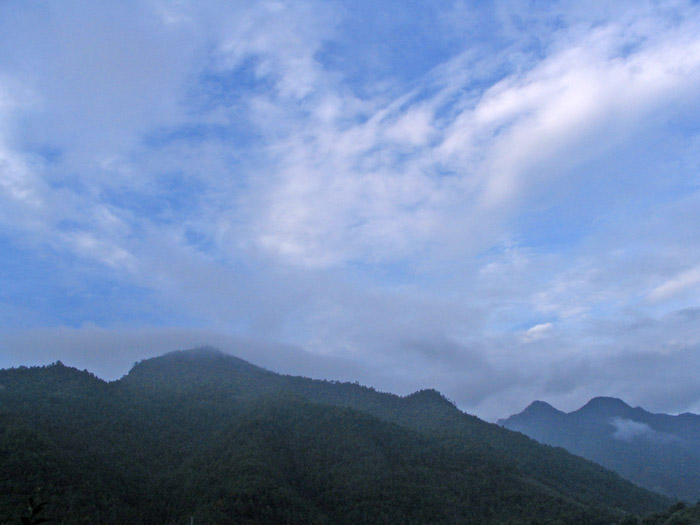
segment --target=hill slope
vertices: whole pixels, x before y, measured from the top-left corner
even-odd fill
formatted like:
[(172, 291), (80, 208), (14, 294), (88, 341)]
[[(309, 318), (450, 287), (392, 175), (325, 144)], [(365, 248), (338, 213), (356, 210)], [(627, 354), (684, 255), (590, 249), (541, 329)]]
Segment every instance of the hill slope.
[(590, 459), (619, 473), (626, 478), (640, 485), (659, 492), (695, 502), (700, 498), (700, 416), (689, 414), (674, 416), (650, 413), (639, 407), (633, 408), (619, 399), (601, 397), (593, 399), (576, 411), (569, 413), (559, 411), (547, 404), (539, 401), (532, 404), (520, 413), (498, 423), (509, 429), (519, 431), (543, 443), (564, 447), (571, 452)]
[(340, 523), (351, 522), (418, 523), (557, 523), (614, 523), (629, 513), (646, 513), (667, 507), (669, 500), (638, 488), (594, 464), (462, 413), (435, 390), (420, 391), (404, 398), (357, 385), (278, 375), (211, 349), (173, 353), (138, 363), (126, 377), (109, 384), (90, 375), (61, 365), (0, 371), (0, 472), (6, 481), (0, 500), (0, 520), (20, 515), (33, 488), (42, 487), (40, 496), (50, 502), (46, 513), (69, 523), (184, 523), (193, 515), (198, 523)]

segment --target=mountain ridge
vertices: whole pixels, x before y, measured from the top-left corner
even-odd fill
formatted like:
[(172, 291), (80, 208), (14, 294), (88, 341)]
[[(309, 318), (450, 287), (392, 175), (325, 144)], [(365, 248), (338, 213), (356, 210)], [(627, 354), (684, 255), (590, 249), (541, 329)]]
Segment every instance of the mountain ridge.
[[(14, 472), (17, 487), (45, 486), (51, 491), (53, 511), (74, 518), (87, 512), (92, 522), (175, 523), (186, 515), (208, 516), (209, 522), (226, 523), (225, 515), (253, 523), (327, 520), (331, 522), (384, 521), (389, 523), (436, 522), (472, 521), (482, 523), (528, 523), (534, 518), (554, 523), (564, 515), (581, 523), (613, 523), (631, 513), (644, 514), (668, 506), (670, 500), (641, 489), (594, 464), (463, 413), (435, 389), (425, 389), (403, 397), (355, 384), (276, 374), (223, 352), (202, 349), (178, 351), (138, 362), (124, 377), (111, 383), (62, 365), (0, 371), (0, 412), (15, 435), (35, 435), (42, 445), (26, 458), (16, 449), (18, 440), (0, 432), (0, 448), (25, 458), (19, 471), (0, 455), (0, 474)], [(20, 493), (0, 497), (0, 513), (22, 508)], [(81, 473), (76, 482), (64, 481), (61, 472)], [(59, 466), (48, 470), (41, 466), (44, 460)]]
[(638, 406), (633, 407), (619, 399), (611, 397), (595, 397), (578, 409), (567, 413), (559, 411), (546, 413), (531, 409), (532, 404), (520, 413), (498, 421), (498, 425), (523, 433), (544, 444), (562, 447), (573, 453), (592, 460), (617, 472), (627, 479), (653, 490), (689, 501), (697, 501), (700, 495), (700, 415), (690, 414), (670, 415), (650, 412)]

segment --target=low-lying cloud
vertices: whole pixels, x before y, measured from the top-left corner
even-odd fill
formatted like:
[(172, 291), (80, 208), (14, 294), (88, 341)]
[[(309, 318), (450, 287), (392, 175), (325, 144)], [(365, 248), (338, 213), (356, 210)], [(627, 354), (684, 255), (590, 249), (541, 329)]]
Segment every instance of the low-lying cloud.
[(653, 439), (656, 433), (647, 424), (623, 418), (616, 417), (611, 419), (610, 422), (615, 429), (613, 435), (615, 439), (629, 442), (638, 437), (644, 437), (649, 439)]
[(631, 442), (636, 439), (643, 439), (651, 441), (665, 443), (679, 441), (679, 438), (671, 434), (656, 431), (647, 424), (628, 419), (618, 417), (610, 418), (610, 422), (614, 429), (613, 438), (627, 442)]

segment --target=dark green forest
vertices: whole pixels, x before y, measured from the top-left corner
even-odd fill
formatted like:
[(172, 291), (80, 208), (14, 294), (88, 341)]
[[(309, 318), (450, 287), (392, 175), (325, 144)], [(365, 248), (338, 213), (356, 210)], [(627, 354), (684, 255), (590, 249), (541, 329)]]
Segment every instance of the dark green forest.
[[(402, 398), (355, 384), (278, 375), (210, 348), (175, 352), (137, 363), (126, 377), (111, 383), (64, 365), (0, 370), (0, 524), (45, 519), (53, 523), (245, 524), (260, 523), (449, 523), (524, 524), (699, 523), (697, 507), (674, 506), (670, 499), (638, 487), (591, 462), (463, 413), (435, 390), (423, 390)], [(32, 497), (36, 516), (27, 508)]]

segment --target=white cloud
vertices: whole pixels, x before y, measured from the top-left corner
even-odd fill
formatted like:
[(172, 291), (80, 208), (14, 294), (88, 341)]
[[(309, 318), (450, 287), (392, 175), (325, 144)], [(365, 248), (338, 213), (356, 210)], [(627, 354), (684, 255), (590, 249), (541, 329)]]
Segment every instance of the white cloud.
[[(454, 105), (448, 93), (467, 88), (471, 79), (458, 70), (429, 99), (407, 97), (378, 107), (370, 119), (347, 125), (358, 117), (356, 104), (349, 104), (350, 113), (333, 113), (335, 120), (306, 123), (295, 132), (302, 138), (286, 142), (274, 174), (275, 181), (262, 197), (263, 208), (271, 211), (255, 230), (263, 247), (295, 263), (332, 265), (355, 259), (388, 261), (410, 257), (429, 243), (432, 248), (454, 244), (450, 230), (458, 229), (468, 254), (484, 247), (479, 232), (502, 228), (504, 219), (514, 214), (549, 179), (566, 177), (572, 168), (634, 137), (644, 119), (674, 103), (684, 104), (687, 91), (696, 89), (700, 67), (700, 42), (693, 30), (697, 14), (680, 25), (651, 24), (644, 16), (630, 22), (632, 28), (611, 24), (573, 38), (528, 71), (514, 73), (478, 95), (471, 106)], [(407, 161), (400, 160), (406, 145), (414, 146)], [(635, 46), (632, 52), (620, 52), (627, 46)], [(443, 170), (454, 175), (442, 179)]]
[[(39, 137), (47, 141), (49, 133), (66, 151), (66, 160), (88, 185), (146, 187), (149, 175), (136, 167), (135, 136), (186, 120), (188, 113), (183, 97), (202, 66), (193, 61), (214, 41), (213, 71), (233, 75), (250, 59), (258, 79), (272, 78), (276, 90), (241, 95), (248, 114), (268, 143), (264, 159), (245, 168), (246, 195), (230, 195), (230, 199), (255, 203), (234, 213), (235, 235), (244, 235), (274, 256), (303, 265), (327, 267), (358, 260), (380, 263), (409, 259), (427, 250), (452, 257), (458, 245), (466, 257), (488, 247), (519, 209), (548, 178), (566, 177), (568, 168), (610, 146), (613, 129), (617, 142), (633, 131), (636, 122), (696, 85), (700, 46), (692, 29), (695, 14), (679, 25), (650, 24), (642, 15), (623, 26), (612, 23), (590, 32), (560, 32), (552, 54), (490, 87), (471, 88), (470, 63), (460, 58), (438, 68), (446, 78), (427, 77), (436, 83), (427, 99), (418, 88), (391, 101), (361, 99), (344, 86), (342, 77), (318, 63), (317, 53), (334, 32), (330, 14), (308, 3), (296, 7), (277, 2), (197, 9), (184, 5), (156, 4), (157, 12), (139, 7), (140, 19), (123, 9), (108, 13), (117, 23), (95, 43), (95, 27), (102, 27), (105, 17), (89, 11), (80, 16), (96, 18), (60, 46), (35, 49), (28, 56), (43, 85), (41, 120), (27, 120), (28, 130), (43, 127)], [(231, 177), (222, 165), (217, 171), (195, 175), (207, 181), (213, 195), (227, 193)], [(62, 31), (67, 31), (68, 21), (56, 13), (52, 22)], [(80, 55), (79, 49), (92, 49), (81, 63), (68, 58)], [(102, 79), (98, 85), (84, 81), (89, 73)], [(135, 35), (128, 45), (122, 42), (126, 29)], [(224, 121), (235, 119), (238, 108), (224, 115)], [(100, 159), (76, 159), (76, 155), (94, 156), (98, 151)], [(618, 49), (635, 44), (632, 52), (620, 54)], [(223, 220), (228, 210), (213, 210)], [(111, 169), (116, 158), (122, 167)], [(291, 97), (301, 104), (288, 105)]]
[(36, 189), (37, 182), (25, 162), (14, 152), (0, 145), (0, 187), (6, 198), (9, 203), (16, 202), (22, 206), (35, 210), (41, 206), (42, 202)]
[(655, 288), (649, 293), (648, 298), (652, 301), (661, 301), (672, 297), (688, 289), (700, 284), (700, 266), (696, 266), (677, 275)]
[(617, 417), (615, 418), (611, 418), (610, 423), (614, 426), (615, 430), (613, 436), (616, 439), (629, 442), (638, 437), (648, 437), (653, 434), (653, 430), (647, 424)]
[(63, 236), (66, 242), (73, 246), (75, 251), (81, 256), (96, 260), (108, 266), (119, 269), (125, 269), (130, 270), (136, 268), (136, 261), (135, 257), (122, 247), (113, 244), (108, 241), (101, 240), (89, 233), (85, 232), (68, 233)]
[(385, 132), (389, 140), (397, 142), (400, 145), (405, 144), (409, 146), (418, 146), (425, 145), (435, 131), (432, 125), (432, 121), (433, 117), (431, 108), (423, 107), (417, 107), (411, 109), (401, 116), (394, 124), (389, 126)]
[(679, 437), (673, 435), (656, 431), (647, 424), (628, 419), (618, 417), (610, 418), (610, 423), (615, 429), (613, 437), (619, 440), (629, 442), (639, 438), (653, 441), (666, 443), (676, 441), (680, 441)]
[(522, 337), (523, 342), (530, 343), (546, 337), (548, 333), (552, 330), (554, 324), (547, 322), (549, 323), (544, 323), (535, 325), (523, 332)]
[[(631, 54), (621, 56), (618, 49), (624, 45), (626, 36), (622, 28), (613, 25), (591, 32), (544, 60), (522, 76), (513, 75), (487, 90), (473, 109), (462, 113), (448, 129), (441, 150), (442, 154), (465, 161), (480, 148), (488, 151), (482, 169), (485, 188), (482, 197), (484, 205), (491, 206), (522, 196), (526, 183), (542, 182), (545, 174), (552, 176), (565, 172), (570, 165), (613, 145), (633, 133), (636, 125), (656, 110), (685, 97), (685, 92), (697, 85), (700, 57), (700, 41), (692, 30), (696, 18), (680, 27), (648, 27), (647, 41)], [(556, 161), (554, 169), (543, 163)], [(638, 22), (643, 28), (646, 19)]]

